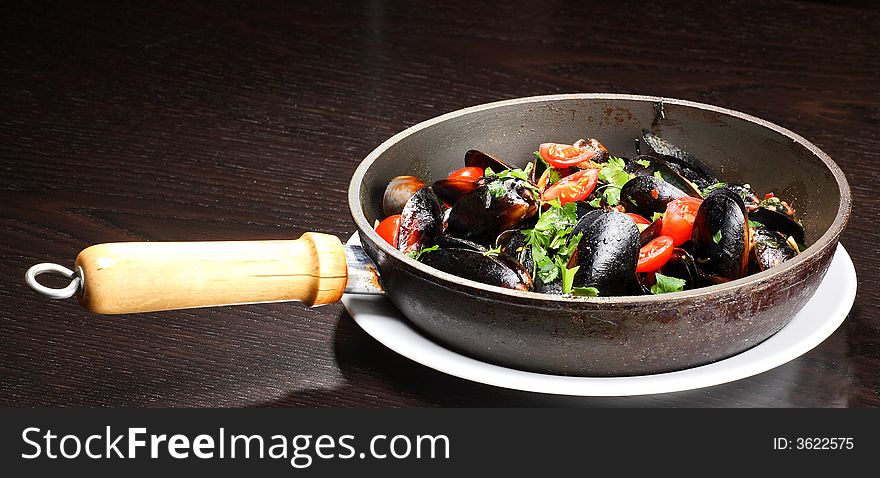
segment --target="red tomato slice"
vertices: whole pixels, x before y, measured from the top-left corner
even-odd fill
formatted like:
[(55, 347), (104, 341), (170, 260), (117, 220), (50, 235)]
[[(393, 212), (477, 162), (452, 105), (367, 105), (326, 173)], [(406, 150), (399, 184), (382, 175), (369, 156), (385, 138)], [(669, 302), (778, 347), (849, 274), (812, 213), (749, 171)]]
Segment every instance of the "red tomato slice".
[(675, 247), (683, 244), (691, 239), (695, 217), (702, 202), (702, 199), (692, 197), (684, 197), (672, 201), (667, 204), (666, 211), (663, 217), (660, 234), (666, 236), (672, 237)]
[(476, 181), (478, 179), (484, 176), (484, 170), (478, 167), (464, 167), (451, 173), (448, 177), (448, 179), (453, 180), (457, 179), (460, 180)]
[(582, 147), (556, 143), (544, 143), (540, 145), (539, 153), (544, 160), (552, 166), (556, 168), (564, 168), (581, 164), (589, 161), (598, 155), (600, 151), (587, 145)]
[(542, 201), (546, 202), (558, 197), (562, 205), (572, 202), (584, 200), (592, 193), (596, 186), (598, 179), (599, 170), (595, 169), (586, 169), (565, 177), (545, 190), (541, 196)]
[(398, 243), (400, 215), (398, 214), (387, 217), (376, 226), (376, 232), (387, 242), (396, 248)]
[(673, 238), (668, 236), (661, 235), (647, 243), (645, 246), (640, 249), (638, 259), (637, 272), (652, 272), (657, 270), (665, 264), (671, 257), (673, 250)]
[(650, 225), (651, 221), (638, 214), (632, 213), (626, 213), (626, 215), (630, 217), (634, 220), (636, 224), (641, 224)]

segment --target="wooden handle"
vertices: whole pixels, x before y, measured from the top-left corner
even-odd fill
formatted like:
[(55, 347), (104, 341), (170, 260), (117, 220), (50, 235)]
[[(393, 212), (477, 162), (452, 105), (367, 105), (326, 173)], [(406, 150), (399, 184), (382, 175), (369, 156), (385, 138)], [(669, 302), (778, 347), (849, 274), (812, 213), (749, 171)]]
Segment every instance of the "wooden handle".
[(300, 301), (310, 306), (331, 303), (340, 299), (346, 287), (347, 269), (345, 254), (341, 242), (334, 236), (316, 233), (306, 233), (296, 240), (189, 242), (140, 242), (99, 244), (87, 248), (78, 255), (75, 264), (83, 269), (84, 287), (80, 302), (87, 310), (104, 314), (118, 314), (261, 302)]

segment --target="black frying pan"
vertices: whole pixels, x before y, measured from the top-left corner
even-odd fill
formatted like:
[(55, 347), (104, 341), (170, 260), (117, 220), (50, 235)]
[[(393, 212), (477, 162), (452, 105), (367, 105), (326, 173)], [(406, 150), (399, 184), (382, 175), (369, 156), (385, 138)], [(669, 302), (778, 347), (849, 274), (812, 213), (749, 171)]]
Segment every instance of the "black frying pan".
[[(614, 94), (577, 94), (525, 98), (476, 106), (431, 119), (395, 135), (372, 152), (355, 171), (349, 190), (349, 205), (364, 249), (381, 274), (381, 285), (390, 300), (414, 323), (441, 343), (480, 359), (525, 370), (558, 374), (604, 376), (645, 374), (676, 370), (716, 361), (750, 348), (782, 328), (812, 296), (828, 267), (851, 209), (850, 192), (843, 173), (826, 154), (801, 137), (785, 129), (745, 114), (708, 105), (672, 99)], [(583, 137), (598, 137), (613, 154), (632, 154), (633, 140), (646, 127), (705, 161), (724, 179), (752, 184), (756, 191), (772, 191), (794, 201), (805, 227), (809, 247), (795, 258), (769, 270), (724, 284), (659, 296), (571, 298), (510, 290), (478, 283), (435, 270), (398, 252), (373, 232), (374, 221), (382, 218), (382, 195), (389, 179), (402, 174), (423, 178), (428, 184), (461, 167), (465, 150), (484, 150), (522, 168), (538, 144), (545, 142), (570, 142)], [(350, 292), (378, 291), (379, 286), (368, 259), (342, 247), (333, 236), (308, 234), (298, 240), (218, 243), (128, 243), (93, 246), (79, 254), (70, 289), (56, 297), (75, 293), (86, 308), (103, 313), (119, 313), (253, 302), (300, 300), (310, 305), (338, 301), (347, 283)], [(30, 271), (29, 284), (45, 293), (49, 291), (36, 283), (34, 275), (57, 266), (41, 265)], [(128, 280), (137, 273), (139, 287)]]

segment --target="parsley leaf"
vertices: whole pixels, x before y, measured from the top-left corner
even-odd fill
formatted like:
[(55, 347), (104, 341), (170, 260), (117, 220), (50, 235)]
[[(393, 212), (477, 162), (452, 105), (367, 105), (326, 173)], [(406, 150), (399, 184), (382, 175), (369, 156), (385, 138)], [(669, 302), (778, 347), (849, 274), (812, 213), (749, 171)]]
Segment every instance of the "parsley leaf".
[(653, 175), (656, 178), (660, 180), (665, 180), (661, 173), (659, 171), (655, 171)]
[(652, 215), (651, 221), (652, 219), (652, 222), (659, 220), (657, 219), (661, 219), (664, 217), (664, 213), (656, 212)]
[(722, 232), (720, 229), (713, 237), (713, 242), (719, 245), (722, 239)]
[(704, 196), (708, 195), (711, 191), (719, 188), (727, 186), (727, 183), (723, 182), (719, 182), (706, 187), (707, 188), (703, 189), (702, 194)]
[(494, 197), (499, 198), (497, 197), (502, 197), (506, 194), (507, 190), (504, 186), (503, 181), (492, 181), (487, 184), (489, 193)]
[(755, 229), (759, 228), (763, 228), (764, 226), (761, 222), (750, 220), (748, 220), (748, 223), (750, 227)]
[[(537, 221), (532, 229), (521, 230), (526, 243), (530, 247), (534, 264), (533, 271), (533, 276), (537, 276), (543, 283), (550, 283), (556, 280), (561, 276), (565, 278), (565, 266), (581, 235), (570, 237), (573, 227), (577, 221), (577, 206), (573, 202), (562, 206), (558, 198), (547, 203), (550, 207), (545, 211), (541, 212)], [(539, 212), (544, 208), (541, 204)]]
[(659, 273), (655, 273), (656, 283), (650, 287), (653, 294), (661, 294), (682, 291), (687, 280), (670, 276), (666, 276)]
[(487, 251), (481, 253), (485, 256), (495, 256), (499, 255), (502, 251), (501, 250), (501, 246), (496, 247), (488, 249)]
[(642, 160), (636, 160), (635, 162), (640, 165), (646, 168), (650, 167), (651, 162), (648, 160), (640, 159)]
[(620, 190), (627, 181), (631, 180), (631, 175), (625, 171), (625, 163), (623, 159), (611, 156), (604, 167), (600, 170), (598, 178), (602, 182), (606, 184), (603, 194), (606, 203), (611, 206), (619, 205)]
[(556, 261), (558, 267), (562, 275), (562, 289), (564, 293), (569, 293), (572, 291), (574, 276), (581, 266), (576, 266), (572, 268), (566, 268), (566, 262), (561, 257), (557, 256)]
[(571, 291), (575, 296), (595, 297), (599, 295), (599, 290), (594, 287), (573, 287)]
[(418, 261), (422, 255), (438, 250), (440, 248), (438, 244), (430, 247), (424, 248), (418, 251), (414, 251), (407, 253), (408, 256)]

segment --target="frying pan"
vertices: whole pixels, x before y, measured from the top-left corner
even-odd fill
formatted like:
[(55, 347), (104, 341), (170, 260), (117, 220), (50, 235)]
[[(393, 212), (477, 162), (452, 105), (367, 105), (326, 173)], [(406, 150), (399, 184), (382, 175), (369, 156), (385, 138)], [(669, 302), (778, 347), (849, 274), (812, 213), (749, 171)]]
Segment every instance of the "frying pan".
[[(83, 306), (97, 313), (127, 313), (229, 304), (297, 300), (312, 306), (337, 301), (343, 293), (384, 293), (403, 314), (434, 339), (455, 350), (492, 363), (542, 373), (596, 376), (627, 376), (673, 371), (720, 360), (752, 347), (781, 329), (814, 293), (828, 267), (851, 210), (850, 191), (842, 171), (824, 152), (794, 132), (746, 114), (705, 104), (667, 98), (610, 94), (570, 94), (523, 98), (486, 104), (448, 113), (413, 126), (382, 143), (361, 162), (351, 180), (347, 199), (364, 250), (343, 247), (337, 237), (308, 232), (297, 240), (184, 243), (113, 243), (87, 247), (77, 258), (75, 272), (53, 264), (40, 264), (28, 271), (28, 283), (40, 292), (57, 297), (76, 295)], [(382, 216), (382, 195), (390, 178), (400, 175), (418, 176), (428, 184), (463, 166), (463, 153), (471, 148), (487, 152), (523, 168), (538, 144), (550, 141), (570, 143), (579, 138), (598, 137), (614, 155), (631, 155), (641, 128), (647, 128), (702, 159), (724, 179), (749, 184), (755, 189), (791, 200), (805, 226), (808, 248), (791, 260), (769, 270), (723, 284), (657, 296), (575, 298), (517, 291), (482, 284), (433, 269), (395, 250), (371, 228)], [(35, 275), (57, 270), (71, 278), (71, 285), (60, 292), (40, 286)]]

